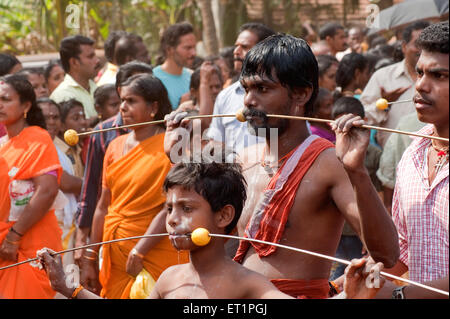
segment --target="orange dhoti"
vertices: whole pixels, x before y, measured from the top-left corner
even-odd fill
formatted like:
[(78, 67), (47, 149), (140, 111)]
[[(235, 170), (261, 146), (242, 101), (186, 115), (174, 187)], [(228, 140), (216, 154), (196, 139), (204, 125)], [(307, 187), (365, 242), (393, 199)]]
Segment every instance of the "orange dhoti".
[[(149, 138), (135, 147), (125, 155), (121, 156), (124, 144), (128, 135), (121, 136), (112, 141), (105, 155), (103, 185), (111, 191), (111, 202), (105, 220), (103, 232), (103, 241), (135, 236), (143, 235), (153, 219), (162, 209), (165, 199), (162, 186), (165, 178), (171, 166), (169, 160), (163, 150), (164, 133)], [(100, 296), (111, 299), (128, 298), (134, 279), (126, 273), (126, 263), (129, 253), (136, 244), (138, 240), (128, 240), (103, 246), (103, 262), (101, 266), (100, 279), (103, 288)], [(166, 235), (146, 255), (144, 261), (144, 267), (151, 275), (155, 281), (166, 268), (175, 264), (188, 262), (188, 258), (186, 252), (176, 252)]]

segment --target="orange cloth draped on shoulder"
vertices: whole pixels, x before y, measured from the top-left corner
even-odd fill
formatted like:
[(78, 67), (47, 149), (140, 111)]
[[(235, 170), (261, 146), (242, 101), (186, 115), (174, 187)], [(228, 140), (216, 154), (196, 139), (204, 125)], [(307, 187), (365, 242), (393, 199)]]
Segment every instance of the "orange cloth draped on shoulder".
[(300, 299), (325, 299), (329, 297), (330, 289), (329, 283), (327, 279), (320, 279), (306, 280), (298, 279), (294, 280), (288, 279), (272, 279), (271, 282), (276, 286), (278, 290), (295, 298)]
[[(298, 188), (304, 176), (320, 154), (325, 150), (334, 146), (330, 141), (311, 134), (286, 161), (272, 178), (264, 191), (264, 198), (253, 215), (248, 224), (245, 231), (244, 237), (257, 239), (270, 242), (279, 243), (284, 231), (284, 228), (297, 193)], [(234, 260), (241, 264), (251, 244), (260, 257), (268, 256), (276, 251), (277, 247), (272, 245), (265, 244), (241, 240), (237, 251)]]
[[(153, 219), (161, 210), (165, 201), (165, 196), (163, 192), (163, 182), (172, 165), (163, 150), (164, 134), (153, 136), (140, 143), (126, 154), (122, 156), (125, 143), (129, 133), (113, 139), (105, 154), (103, 174), (103, 186), (111, 190), (111, 201), (105, 220), (103, 234), (103, 241), (129, 237), (143, 235)], [(103, 246), (103, 261), (100, 272), (100, 280), (102, 287), (101, 296), (110, 299), (127, 299), (135, 279), (126, 273), (126, 262), (130, 251), (136, 244), (138, 240), (128, 240)], [(159, 243), (152, 248), (144, 258), (144, 267), (151, 275), (155, 281), (166, 268), (175, 264), (188, 262), (188, 256), (186, 252), (177, 252), (171, 244), (167, 236), (163, 236)]]
[[(57, 172), (58, 184), (62, 173), (56, 149), (47, 131), (35, 126), (25, 128), (19, 135), (12, 138), (0, 147), (0, 243), (2, 243), (14, 222), (8, 222), (10, 207), (9, 185), (12, 180), (28, 180), (53, 171)], [(44, 271), (33, 267), (28, 263), (0, 271), (0, 298), (40, 299), (47, 298), (53, 298), (55, 294)], [(36, 251), (45, 247), (58, 251), (62, 249), (61, 238), (61, 232), (53, 210), (50, 210), (43, 218), (29, 229), (22, 237), (18, 251), (18, 262), (36, 257)], [(0, 268), (14, 263), (0, 259)], [(11, 178), (7, 173), (18, 172)]]

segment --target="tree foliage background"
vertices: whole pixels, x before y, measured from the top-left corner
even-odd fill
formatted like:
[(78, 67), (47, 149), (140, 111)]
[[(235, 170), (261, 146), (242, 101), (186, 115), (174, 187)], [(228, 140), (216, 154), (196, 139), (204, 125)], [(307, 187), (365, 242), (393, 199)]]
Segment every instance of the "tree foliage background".
[[(0, 0), (0, 52), (9, 52), (17, 55), (32, 54), (57, 51), (59, 43), (64, 36), (76, 34), (83, 34), (94, 38), (97, 42), (99, 49), (112, 30), (124, 30), (142, 35), (153, 57), (159, 48), (159, 36), (163, 29), (174, 23), (186, 20), (193, 24), (199, 39), (205, 40), (216, 38), (217, 43), (209, 43), (213, 51), (217, 51), (217, 47), (233, 45), (239, 26), (246, 22), (250, 21), (246, 9), (253, 0), (217, 0), (220, 10), (217, 19), (212, 18), (211, 3), (215, 0), (70, 0)], [(287, 32), (299, 36), (302, 29), (302, 22), (298, 17), (299, 10), (308, 10), (311, 14), (310, 19), (314, 21), (316, 15), (325, 10), (332, 16), (330, 7), (319, 5), (317, 0), (261, 0), (262, 6), (262, 16), (258, 20), (283, 32)], [(79, 28), (69, 28), (66, 20), (71, 18), (68, 9), (72, 5), (78, 6)], [(359, 0), (344, 0), (343, 5), (353, 10), (359, 5)], [(213, 25), (215, 21), (221, 26), (217, 32)], [(282, 14), (273, 15), (276, 10)]]

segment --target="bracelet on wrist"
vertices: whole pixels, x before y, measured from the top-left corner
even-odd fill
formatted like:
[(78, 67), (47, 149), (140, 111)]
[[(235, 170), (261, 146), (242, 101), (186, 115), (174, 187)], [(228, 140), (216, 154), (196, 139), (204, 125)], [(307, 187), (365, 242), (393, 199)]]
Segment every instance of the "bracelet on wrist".
[(68, 299), (75, 299), (81, 290), (82, 290), (85, 288), (81, 285), (79, 285), (73, 292), (70, 298)]
[(142, 259), (146, 258), (145, 257), (144, 255), (138, 252), (136, 248), (134, 248), (131, 250), (131, 254), (134, 256), (137, 256)]
[(12, 226), (9, 230), (11, 231), (9, 232), (12, 232), (19, 236), (19, 237), (23, 237), (24, 235), (20, 233), (15, 230), (14, 229)]
[(15, 241), (7, 240), (9, 239), (5, 237), (5, 241), (10, 244), (15, 245), (19, 245), (20, 243), (20, 239), (19, 241)]
[(88, 252), (95, 254), (97, 257), (99, 255), (97, 251), (96, 251), (92, 249), (89, 248), (85, 249), (87, 253)]
[(83, 254), (83, 258), (87, 259), (88, 260), (96, 261), (99, 259), (96, 257), (91, 257), (84, 255)]

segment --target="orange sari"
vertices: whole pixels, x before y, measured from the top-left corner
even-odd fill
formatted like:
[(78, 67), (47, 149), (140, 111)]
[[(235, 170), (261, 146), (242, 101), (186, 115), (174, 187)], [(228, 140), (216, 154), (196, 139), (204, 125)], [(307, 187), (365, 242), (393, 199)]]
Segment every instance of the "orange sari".
[[(111, 190), (111, 201), (105, 220), (103, 234), (103, 241), (135, 236), (143, 235), (153, 219), (161, 210), (165, 201), (165, 197), (162, 186), (166, 176), (172, 166), (163, 149), (164, 134), (160, 134), (147, 139), (122, 156), (124, 145), (129, 133), (113, 140), (106, 151), (103, 172), (103, 186)], [(126, 262), (130, 251), (136, 244), (138, 240), (128, 240), (116, 243), (104, 245), (102, 254), (103, 260), (99, 276), (102, 287), (101, 296), (111, 299), (124, 299), (129, 298), (130, 290), (135, 279), (126, 273)], [(144, 258), (144, 267), (156, 281), (162, 272), (171, 265), (188, 262), (188, 255), (183, 252), (178, 253), (172, 246), (166, 235)]]
[[(56, 149), (48, 133), (39, 127), (33, 126), (23, 129), (21, 133), (0, 146), (0, 245), (15, 222), (8, 222), (10, 208), (9, 185), (12, 180), (26, 180), (37, 177), (52, 171), (57, 171), (58, 184), (62, 173)], [(26, 299), (54, 298), (55, 292), (51, 288), (45, 272), (27, 263), (0, 271), (0, 298), (14, 298)], [(58, 251), (62, 249), (61, 242), (61, 232), (53, 210), (49, 210), (45, 216), (25, 233), (21, 240), (18, 252), (18, 262), (36, 257), (36, 251), (45, 247)], [(14, 263), (0, 259), (0, 268)], [(10, 178), (8, 172), (17, 171), (14, 177)]]

